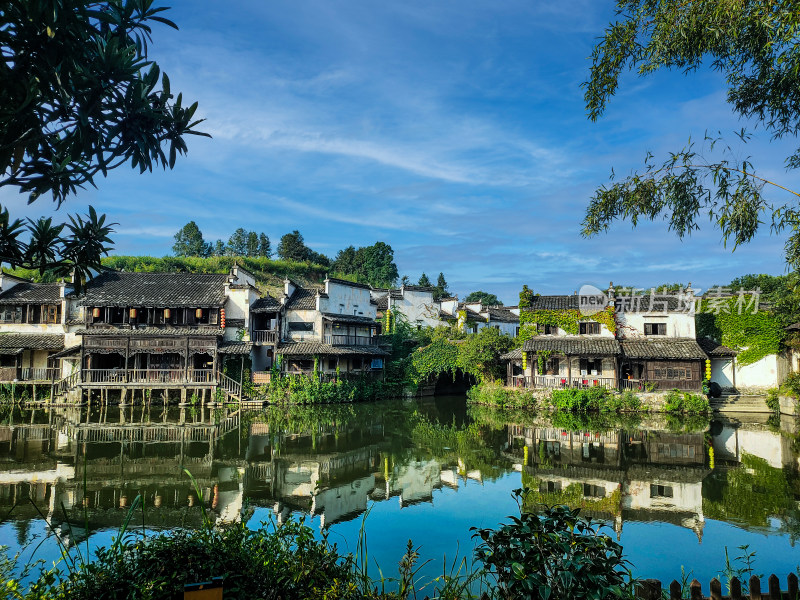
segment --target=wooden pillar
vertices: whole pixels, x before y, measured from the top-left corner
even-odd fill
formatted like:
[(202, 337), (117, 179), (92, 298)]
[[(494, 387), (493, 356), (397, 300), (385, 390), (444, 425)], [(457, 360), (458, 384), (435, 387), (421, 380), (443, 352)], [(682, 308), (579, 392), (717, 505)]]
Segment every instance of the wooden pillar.
[(614, 355), (613, 359), (614, 363), (614, 376), (613, 387), (619, 387), (619, 363), (618, 356)]
[(567, 354), (566, 356), (567, 360), (567, 386), (571, 388), (572, 382), (572, 358), (571, 356)]
[(185, 351), (186, 351), (185, 358), (184, 379), (185, 383), (189, 381), (188, 373), (189, 369), (190, 351), (189, 348), (189, 339), (187, 336), (186, 340), (186, 344)]

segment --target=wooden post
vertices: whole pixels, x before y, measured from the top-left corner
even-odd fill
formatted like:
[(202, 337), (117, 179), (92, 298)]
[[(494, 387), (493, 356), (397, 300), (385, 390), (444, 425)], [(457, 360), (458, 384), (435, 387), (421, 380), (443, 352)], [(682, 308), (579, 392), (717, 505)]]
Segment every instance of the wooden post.
[(710, 596), (711, 600), (721, 600), (722, 598), (721, 587), (721, 583), (717, 578), (713, 578), (710, 583)]
[(572, 369), (571, 356), (567, 354), (566, 356), (567, 360), (567, 372), (568, 370), (567, 376), (568, 374), (567, 381), (567, 387), (571, 387), (572, 385)]
[(760, 580), (757, 576), (753, 575), (750, 579), (749, 586), (750, 584), (750, 596), (751, 600), (761, 600), (761, 587)]
[(700, 582), (695, 578), (690, 584), (690, 596), (691, 600), (702, 600), (702, 595), (701, 586)]
[(782, 597), (780, 587), (780, 583), (778, 578), (775, 574), (771, 574), (768, 579), (768, 589), (770, 600), (781, 600)]
[(675, 580), (674, 579), (671, 583), (669, 588), (670, 592), (670, 600), (681, 600), (682, 597), (681, 592), (681, 587), (680, 583)]
[(643, 600), (662, 600), (661, 585), (660, 580), (654, 579), (644, 579), (637, 582), (636, 589), (636, 596)]
[(798, 598), (798, 577), (794, 573), (790, 573), (788, 577), (788, 586), (787, 591), (789, 599), (794, 599)]
[(734, 577), (730, 580), (730, 594), (731, 600), (741, 600), (742, 598), (741, 588), (741, 584), (738, 578)]

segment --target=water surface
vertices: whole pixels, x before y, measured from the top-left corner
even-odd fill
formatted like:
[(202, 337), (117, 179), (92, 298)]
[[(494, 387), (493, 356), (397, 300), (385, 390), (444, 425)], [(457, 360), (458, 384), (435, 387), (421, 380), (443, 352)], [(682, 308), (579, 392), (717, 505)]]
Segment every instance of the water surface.
[[(469, 527), (493, 527), (518, 510), (512, 491), (530, 487), (529, 505), (565, 503), (608, 525), (607, 533), (620, 541), (637, 575), (668, 580), (680, 577), (681, 565), (705, 582), (723, 569), (726, 546), (733, 558), (742, 544), (755, 552), (758, 572), (787, 574), (800, 564), (795, 542), (800, 532), (797, 421), (753, 414), (724, 418), (602, 417), (548, 416), (467, 406), (462, 396), (429, 399), (247, 412), (153, 407), (5, 410), (0, 417), (0, 541), (28, 559), (59, 560), (55, 530), (74, 552), (111, 542), (135, 498), (141, 494), (145, 508), (134, 516), (137, 531), (200, 526), (203, 505), (215, 522), (244, 518), (254, 527), (263, 522), (302, 518), (345, 550), (354, 550), (363, 523), (373, 575), (394, 575), (408, 538), (421, 548), (427, 577), (435, 577), (456, 556), (470, 558), (474, 547)], [(183, 469), (190, 471), (201, 491), (199, 496)]]

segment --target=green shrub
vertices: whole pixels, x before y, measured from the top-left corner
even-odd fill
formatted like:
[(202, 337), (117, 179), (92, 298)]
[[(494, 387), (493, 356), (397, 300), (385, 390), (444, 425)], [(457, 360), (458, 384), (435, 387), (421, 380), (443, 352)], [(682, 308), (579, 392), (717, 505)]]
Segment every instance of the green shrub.
[(497, 382), (485, 382), (470, 388), (467, 392), (467, 398), (470, 403), (486, 405), (501, 408), (527, 408), (534, 409), (537, 405), (537, 398), (531, 390), (507, 388)]
[(781, 387), (782, 392), (795, 398), (800, 398), (800, 372), (791, 372), (786, 378)]
[(574, 389), (554, 390), (551, 395), (551, 403), (556, 411), (576, 412), (599, 411), (604, 410), (613, 394), (607, 389), (600, 386), (587, 389)]
[[(501, 598), (526, 598), (537, 600), (559, 599), (563, 598), (600, 600), (634, 596), (634, 582), (622, 553), (622, 546), (608, 536), (599, 533), (600, 527), (589, 518), (579, 518), (579, 509), (572, 510), (566, 506), (544, 507), (541, 515), (521, 511), (520, 517), (511, 517), (511, 523), (501, 525), (497, 530), (472, 528), (473, 536), (482, 540), (475, 553), (490, 577), (494, 578)], [(522, 505), (523, 490), (515, 490), (518, 503)]]
[(779, 390), (776, 388), (772, 388), (767, 390), (765, 402), (770, 411), (774, 413), (780, 413)]
[(705, 413), (710, 410), (709, 400), (704, 396), (674, 389), (669, 392), (665, 398), (664, 411), (668, 413), (683, 413), (694, 414)]

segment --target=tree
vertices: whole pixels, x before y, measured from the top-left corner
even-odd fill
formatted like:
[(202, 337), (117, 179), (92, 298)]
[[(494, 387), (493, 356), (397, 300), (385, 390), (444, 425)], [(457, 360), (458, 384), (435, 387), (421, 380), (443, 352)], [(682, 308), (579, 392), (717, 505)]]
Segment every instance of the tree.
[(185, 135), (208, 135), (194, 129), (202, 120), (193, 120), (198, 105), (185, 106), (181, 95), (173, 96), (168, 78), (147, 55), (153, 21), (178, 29), (176, 25), (159, 14), (167, 8), (153, 6), (153, 0), (62, 0), (57, 7), (51, 2), (4, 2), (0, 40), (0, 186), (15, 186), (32, 201), (48, 191), (59, 205), (80, 186), (94, 185), (94, 177), (129, 162), (133, 168), (152, 171), (154, 165), (173, 168), (177, 154), (186, 154)]
[(207, 256), (210, 252), (210, 247), (205, 243), (200, 229), (194, 221), (190, 221), (177, 232), (174, 237), (175, 243), (173, 246), (173, 253), (177, 256), (185, 257), (192, 256)]
[(229, 239), (226, 248), (226, 253), (233, 256), (245, 256), (247, 253), (247, 232), (241, 227), (236, 229)]
[[(727, 100), (735, 113), (764, 127), (773, 137), (796, 136), (800, 126), (800, 46), (795, 42), (800, 15), (795, 2), (780, 0), (772, 2), (719, 2), (715, 0), (694, 0), (690, 2), (650, 2), (646, 0), (617, 0), (618, 20), (607, 28), (594, 49), (590, 79), (584, 83), (587, 109), (592, 120), (599, 118), (616, 89), (623, 70), (635, 70), (643, 76), (662, 68), (677, 68), (689, 73), (699, 68), (704, 60), (725, 75), (728, 88)], [(698, 228), (698, 218), (706, 213), (721, 232), (723, 240), (737, 246), (753, 239), (763, 221), (775, 232), (791, 230), (785, 248), (788, 264), (800, 267), (800, 195), (758, 174), (749, 157), (742, 158), (742, 149), (708, 136), (700, 148), (692, 142), (660, 163), (648, 152), (643, 170), (614, 183), (596, 189), (582, 223), (582, 234), (589, 236), (604, 231), (617, 219), (628, 219), (635, 226), (639, 219), (667, 218), (670, 227), (680, 238)], [(800, 167), (800, 148), (784, 161), (788, 169)], [(789, 201), (769, 199), (767, 192), (781, 190), (789, 195)], [(742, 143), (748, 142), (749, 134), (743, 129), (738, 135)]]
[(429, 279), (425, 273), (423, 272), (419, 279), (417, 284), (418, 286), (427, 287), (432, 287), (431, 281)]
[(247, 257), (254, 257), (258, 256), (259, 252), (259, 239), (257, 234), (253, 230), (247, 234), (246, 251)]
[(355, 246), (351, 245), (338, 251), (331, 267), (337, 272), (345, 275), (356, 274), (357, 269), (356, 262), (356, 251)]
[(448, 285), (442, 272), (440, 272), (437, 279), (437, 283), (435, 287), (434, 295), (434, 299), (438, 300), (449, 295)]
[(482, 291), (474, 291), (467, 295), (464, 302), (479, 302), (485, 305), (496, 306), (502, 306), (502, 302), (498, 300), (497, 295)]
[(292, 232), (283, 235), (280, 240), (277, 250), (278, 255), (282, 260), (305, 261), (309, 259), (310, 249), (305, 245), (303, 236), (297, 229)]
[[(186, 154), (185, 135), (211, 136), (194, 129), (202, 120), (192, 120), (198, 104), (184, 106), (182, 95), (172, 96), (168, 78), (147, 55), (153, 21), (175, 28), (175, 24), (158, 14), (167, 9), (153, 7), (153, 0), (61, 0), (56, 7), (53, 2), (5, 2), (0, 13), (0, 187), (14, 187), (27, 194), (29, 203), (49, 192), (58, 206), (84, 184), (95, 185), (93, 177), (127, 163), (143, 172), (159, 165), (173, 168), (177, 154)], [(11, 221), (8, 211), (0, 207), (0, 262), (65, 275), (73, 274), (76, 292), (93, 272), (102, 268), (101, 258), (111, 250), (113, 225), (90, 206), (87, 216), (68, 215), (69, 222), (55, 225), (48, 218), (29, 223), (30, 243), (22, 241), (24, 226), (20, 220)]]
[(266, 234), (262, 232), (259, 237), (259, 249), (258, 253), (260, 257), (270, 258), (272, 253), (271, 248), (270, 240)]
[(215, 241), (213, 253), (216, 256), (225, 256), (225, 246), (224, 242), (220, 239)]
[(323, 254), (314, 251), (309, 249), (308, 251), (308, 255), (306, 260), (313, 264), (320, 265), (324, 267), (331, 267), (331, 262), (330, 258)]
[(403, 275), (400, 281), (400, 285), (402, 286), (406, 286), (410, 285), (410, 279), (407, 275)]
[(390, 245), (379, 241), (371, 246), (359, 248), (357, 252), (357, 256), (358, 274), (368, 283), (381, 287), (390, 287), (394, 285), (399, 275), (397, 267), (394, 261), (394, 252)]

